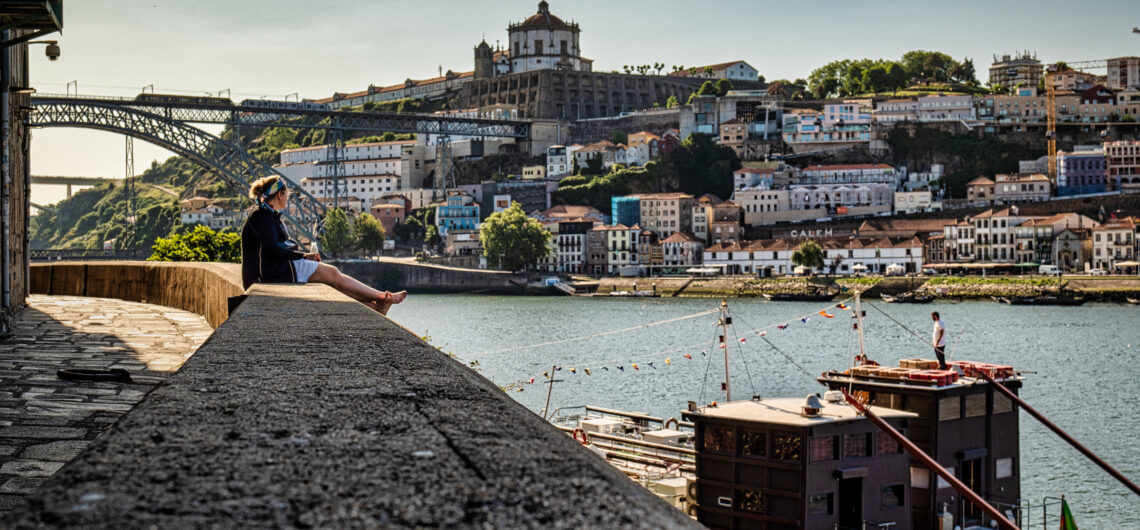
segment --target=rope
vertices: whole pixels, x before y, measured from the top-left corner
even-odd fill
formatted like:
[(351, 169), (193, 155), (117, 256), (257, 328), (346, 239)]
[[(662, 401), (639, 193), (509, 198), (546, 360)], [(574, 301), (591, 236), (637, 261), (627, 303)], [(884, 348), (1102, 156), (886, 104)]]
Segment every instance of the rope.
[[(701, 387), (701, 392), (700, 396), (699, 403), (705, 403), (704, 397), (707, 386), (707, 381), (709, 369), (711, 365), (712, 356), (711, 354), (707, 356), (706, 363), (706, 367)], [(716, 345), (716, 339), (719, 333), (714, 327), (714, 333), (713, 344)], [(715, 349), (715, 347), (711, 349)]]
[(770, 346), (781, 355), (790, 363), (792, 364), (808, 377), (815, 380), (815, 377), (807, 370), (801, 365), (797, 362), (791, 357), (781, 350), (772, 343), (767, 338), (762, 336), (761, 338)]
[(746, 356), (744, 354), (743, 348), (740, 344), (739, 336), (736, 333), (735, 327), (733, 327), (734, 338), (736, 339), (736, 343), (738, 347), (738, 351), (744, 365), (745, 371), (752, 389), (752, 395), (756, 395), (756, 391), (754, 383), (751, 375)]
[(931, 343), (919, 335), (908, 327), (873, 304), (869, 302), (865, 303), (901, 327), (925, 345), (930, 346)]
[(536, 348), (589, 339), (604, 336), (638, 330), (706, 315), (719, 312), (718, 308), (674, 318), (626, 328), (559, 340), (535, 344), (488, 351), (478, 352), (471, 355), (485, 355)]

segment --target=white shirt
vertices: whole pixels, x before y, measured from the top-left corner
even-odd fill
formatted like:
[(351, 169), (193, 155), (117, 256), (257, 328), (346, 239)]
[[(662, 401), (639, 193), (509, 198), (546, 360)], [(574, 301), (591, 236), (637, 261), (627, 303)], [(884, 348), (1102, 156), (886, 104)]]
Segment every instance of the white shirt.
[[(932, 343), (935, 343), (937, 347), (945, 347), (946, 343), (946, 335), (945, 331), (946, 327), (943, 321), (940, 319), (935, 321), (933, 330)], [(940, 338), (940, 331), (942, 332)]]

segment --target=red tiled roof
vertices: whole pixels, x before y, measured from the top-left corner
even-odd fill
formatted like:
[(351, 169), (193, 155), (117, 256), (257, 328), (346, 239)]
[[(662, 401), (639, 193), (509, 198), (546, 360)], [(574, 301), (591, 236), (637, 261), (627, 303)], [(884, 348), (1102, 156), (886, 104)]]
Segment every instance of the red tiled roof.
[(686, 243), (701, 242), (701, 240), (685, 232), (676, 232), (671, 235), (662, 241), (662, 243)]

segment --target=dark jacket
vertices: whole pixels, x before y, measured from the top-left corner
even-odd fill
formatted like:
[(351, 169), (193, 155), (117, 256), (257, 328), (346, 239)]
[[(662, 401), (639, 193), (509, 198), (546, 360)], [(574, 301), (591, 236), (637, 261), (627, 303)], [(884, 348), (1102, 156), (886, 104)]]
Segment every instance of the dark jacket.
[(297, 243), (289, 239), (288, 233), (280, 218), (281, 214), (264, 205), (260, 205), (248, 215), (241, 232), (242, 248), (242, 275), (243, 285), (247, 289), (254, 283), (283, 283), (296, 282), (296, 275), (290, 261), (304, 259), (304, 253), (299, 251)]

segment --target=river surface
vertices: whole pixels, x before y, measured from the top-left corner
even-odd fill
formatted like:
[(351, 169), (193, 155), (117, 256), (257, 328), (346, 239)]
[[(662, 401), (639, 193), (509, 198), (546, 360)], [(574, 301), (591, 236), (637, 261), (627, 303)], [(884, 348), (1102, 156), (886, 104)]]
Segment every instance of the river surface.
[[(653, 326), (645, 325), (718, 308), (714, 299), (618, 299), (445, 295), (417, 295), (393, 309), (391, 317), (466, 363), (477, 362), (476, 369), (503, 388), (522, 383), (510, 395), (533, 411), (541, 413), (547, 395), (542, 373), (560, 365), (550, 408), (588, 404), (678, 418), (687, 401), (723, 400), (723, 350), (716, 349), (715, 313)], [(942, 303), (911, 305), (874, 304), (922, 336), (922, 341), (874, 309), (867, 307), (866, 347), (872, 359), (894, 366), (899, 358), (933, 357), (928, 342), (932, 327), (930, 311), (939, 311), (948, 327), (948, 353), (953, 359), (1008, 364), (1028, 373), (1020, 396), (1134, 481), (1140, 481), (1140, 368), (1140, 307), (1115, 304), (1091, 304), (1077, 308), (1010, 306), (989, 302)], [(778, 348), (811, 374), (849, 367), (858, 348), (849, 312), (831, 308), (832, 320), (819, 315), (822, 303), (770, 302), (760, 299), (730, 300), (734, 334), (729, 332), (733, 398), (805, 396), (823, 388), (773, 348)], [(1029, 416), (1020, 413), (1022, 497), (1035, 503), (1064, 494), (1080, 528), (1140, 528), (1140, 499)], [(750, 330), (765, 328), (772, 347)], [(579, 340), (563, 341), (627, 328), (631, 330)], [(1048, 528), (1057, 527), (1054, 508)]]

